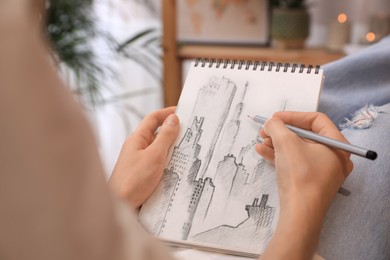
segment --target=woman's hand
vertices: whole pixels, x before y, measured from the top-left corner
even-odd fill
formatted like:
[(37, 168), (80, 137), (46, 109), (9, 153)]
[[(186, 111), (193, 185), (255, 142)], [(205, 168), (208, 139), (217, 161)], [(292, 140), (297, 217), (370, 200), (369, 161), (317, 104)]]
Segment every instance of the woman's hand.
[[(109, 182), (115, 193), (128, 202), (133, 207), (138, 209), (156, 188), (162, 176), (168, 154), (169, 147), (172, 145), (178, 134), (179, 130), (179, 121), (177, 117), (174, 113), (175, 107), (168, 108), (159, 110), (146, 116), (134, 133), (128, 137), (123, 146), (117, 162), (112, 176)], [(158, 133), (155, 132), (160, 127)]]
[(321, 135), (345, 142), (348, 142), (337, 128), (326, 115), (319, 113), (295, 112), (279, 112), (266, 122), (259, 135), (264, 139), (263, 143), (255, 146), (258, 153), (275, 164), (280, 202), (280, 215), (277, 229), (270, 245), (270, 251), (274, 246), (279, 248), (279, 253), (283, 252), (280, 248), (290, 249), (287, 253), (294, 255), (291, 250), (298, 250), (297, 258), (303, 259), (313, 254), (317, 243), (324, 216), (338, 190), (348, 175), (352, 171), (353, 165), (349, 154), (343, 151), (331, 148), (321, 144), (301, 138), (284, 126), (287, 124), (310, 130)]
[(291, 112), (278, 112), (268, 121), (260, 132), (261, 137), (265, 140), (255, 148), (264, 157), (274, 163), (276, 168), (280, 199), (282, 204), (291, 199), (290, 196), (295, 195), (303, 196), (311, 195), (319, 197), (323, 214), (328, 207), (334, 196), (347, 176), (352, 170), (353, 166), (348, 153), (343, 151), (331, 148), (322, 144), (300, 138), (283, 125), (288, 124), (312, 131), (318, 134), (349, 143), (346, 139), (326, 115), (319, 113)]

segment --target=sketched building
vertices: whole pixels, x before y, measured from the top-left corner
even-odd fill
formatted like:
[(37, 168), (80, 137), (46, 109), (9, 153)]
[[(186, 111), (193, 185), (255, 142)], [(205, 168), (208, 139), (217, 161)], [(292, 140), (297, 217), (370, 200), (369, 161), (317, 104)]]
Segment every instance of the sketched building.
[(203, 181), (200, 177), (200, 180), (194, 181), (195, 185), (194, 191), (192, 195), (191, 200), (187, 209), (187, 212), (185, 222), (183, 226), (183, 239), (187, 239), (192, 231), (193, 232), (201, 227), (204, 219), (207, 215), (211, 200), (214, 193), (215, 186), (214, 185), (211, 178), (207, 178)]
[(197, 160), (201, 148), (199, 144), (199, 140), (201, 137), (203, 131), (202, 126), (204, 122), (204, 117), (199, 118), (195, 116), (193, 120), (190, 128), (187, 128), (186, 132), (183, 137), (179, 144), (174, 149), (169, 163), (167, 168), (171, 171), (176, 173), (181, 176), (189, 171), (189, 170)]
[[(233, 154), (233, 148), (236, 143), (236, 139), (238, 135), (240, 129), (241, 123), (240, 119), (243, 111), (244, 105), (245, 107), (244, 101), (249, 84), (247, 81), (244, 89), (241, 94), (237, 103), (236, 104), (232, 114), (228, 121), (225, 125), (219, 140), (218, 142), (218, 146), (216, 149), (216, 156), (214, 156), (213, 160), (210, 164), (209, 169), (213, 175), (215, 174), (217, 165), (220, 161), (222, 161), (224, 156), (228, 154)], [(216, 178), (216, 175), (211, 178)]]
[(214, 195), (215, 190), (215, 186), (211, 178), (206, 178), (204, 182), (203, 190), (198, 202), (198, 204), (195, 211), (194, 219), (193, 219), (191, 231), (189, 235), (193, 234), (202, 229), (204, 225), (204, 221), (205, 221), (209, 213), (210, 207), (211, 202)]
[[(245, 204), (250, 202), (253, 198), (253, 188), (247, 183), (249, 176), (245, 165), (240, 162), (238, 162), (234, 155), (229, 154), (219, 163), (216, 175), (216, 178), (214, 182), (216, 187), (214, 196), (213, 197), (207, 221), (207, 227), (216, 226), (216, 224), (236, 225), (246, 218), (245, 212), (238, 213), (236, 208), (242, 208)], [(223, 219), (223, 224), (219, 221)], [(255, 196), (258, 196), (256, 192)]]
[[(210, 161), (214, 151), (216, 143), (224, 125), (237, 89), (236, 85), (226, 78), (222, 78), (212, 77), (208, 83), (199, 90), (196, 102), (191, 115), (191, 127), (187, 129), (183, 137), (178, 146), (174, 148), (171, 159), (167, 167), (168, 171), (172, 174), (178, 174), (177, 184), (170, 193), (169, 202), (165, 203), (166, 207), (164, 217), (161, 222), (160, 228), (157, 234), (164, 237), (168, 237), (172, 234), (180, 234), (180, 237), (173, 238), (187, 239), (189, 233), (197, 206), (202, 194), (205, 185), (208, 185), (207, 191), (213, 191), (207, 193), (207, 197), (211, 200), (210, 194), (214, 194), (214, 184), (204, 174)], [(208, 139), (202, 141), (202, 147), (206, 149), (201, 161), (200, 158), (201, 146), (199, 142), (204, 128), (207, 133)], [(180, 212), (183, 214), (179, 217), (172, 212)], [(207, 199), (200, 204), (203, 205), (208, 205)], [(182, 212), (183, 207), (187, 212)], [(212, 109), (213, 113), (209, 113)]]
[(224, 77), (222, 79), (217, 77), (211, 77), (208, 83), (202, 87), (199, 91), (194, 108), (192, 112), (192, 117), (196, 115), (197, 116), (205, 117), (204, 125), (203, 129), (207, 132), (208, 139), (204, 138), (202, 142), (203, 147), (207, 148), (204, 157), (199, 175), (200, 178), (209, 177), (214, 177), (212, 176), (205, 176), (216, 147), (217, 142), (220, 136), (231, 108), (233, 100), (237, 90), (237, 87), (235, 83)]
[(248, 212), (249, 218), (255, 219), (256, 227), (257, 229), (262, 228), (266, 228), (271, 226), (272, 222), (275, 212), (275, 208), (267, 206), (267, 202), (269, 197), (269, 194), (263, 194), (260, 203), (258, 198), (255, 198), (252, 205), (247, 205), (244, 209)]
[[(229, 214), (226, 207), (227, 207), (230, 197), (232, 188), (234, 184), (237, 173), (241, 174), (243, 169), (242, 165), (237, 164), (236, 159), (233, 154), (227, 154), (224, 158), (218, 165), (214, 182), (216, 188), (211, 202), (209, 211), (206, 219), (205, 220), (205, 229), (221, 225), (221, 219), (225, 220), (222, 224), (233, 224), (238, 222), (233, 220), (237, 217), (237, 214)], [(237, 221), (239, 222), (242, 221), (242, 218)]]
[[(153, 201), (157, 204), (154, 204), (158, 206), (153, 209), (155, 209), (153, 214), (148, 214), (142, 215), (142, 223), (145, 227), (149, 227), (149, 231), (153, 234), (159, 234), (165, 218), (168, 207), (171, 202), (170, 200), (173, 192), (179, 180), (179, 176), (175, 173), (165, 168), (164, 173), (159, 185), (157, 187), (155, 193), (151, 194), (151, 199), (153, 196)], [(153, 203), (151, 206), (149, 199), (144, 203), (143, 208), (153, 207)], [(156, 194), (164, 194), (164, 196), (156, 196)], [(155, 216), (160, 216), (156, 219)], [(139, 213), (141, 214), (144, 212), (142, 211)]]
[(260, 158), (257, 162), (257, 163), (253, 171), (252, 178), (250, 181), (251, 184), (255, 184), (255, 185), (259, 182), (262, 175), (263, 175), (264, 169), (265, 160), (264, 158)]
[(202, 133), (202, 127), (204, 120), (203, 116), (200, 118), (194, 117), (191, 127), (186, 130), (186, 132), (178, 145), (174, 148), (171, 159), (166, 170), (169, 174), (179, 176), (176, 184), (170, 192), (169, 201), (166, 205), (164, 217), (161, 222), (160, 228), (157, 234), (167, 238), (172, 234), (180, 234), (180, 237), (171, 237), (177, 239), (186, 239), (188, 235), (197, 204), (202, 193), (205, 183), (202, 179), (196, 180), (196, 179), (201, 163), (198, 157), (201, 148), (198, 142)]
[(217, 227), (200, 233), (192, 237), (192, 241), (198, 241), (204, 243), (216, 244), (226, 246), (244, 247), (250, 250), (260, 251), (259, 245), (268, 241), (272, 235), (272, 223), (275, 213), (275, 208), (267, 206), (268, 194), (263, 194), (260, 204), (257, 197), (255, 198), (252, 205), (247, 205), (245, 208), (249, 216), (242, 222), (236, 226), (222, 225)]
[[(195, 226), (195, 230), (201, 226), (201, 215), (207, 215), (207, 211), (213, 194), (215, 186), (213, 184), (211, 178), (206, 178), (205, 180), (201, 179), (195, 180), (196, 179), (188, 180), (188, 184), (184, 184), (187, 190), (187, 195), (191, 195), (190, 199), (179, 205), (176, 199), (176, 201), (171, 200), (167, 212), (166, 216), (173, 218), (173, 216), (169, 214), (171, 210), (175, 210), (175, 207), (183, 207), (181, 211), (174, 214), (179, 215), (181, 217), (174, 220), (168, 220), (164, 219), (162, 225), (160, 234), (164, 234), (164, 237), (167, 237), (174, 232), (179, 232), (180, 237), (171, 237), (174, 238), (179, 238), (185, 240), (189, 237), (190, 232)], [(174, 192), (182, 190), (177, 185)], [(196, 216), (200, 217), (198, 222)], [(196, 227), (197, 223), (200, 226)], [(198, 212), (198, 207), (200, 208)]]
[(218, 165), (216, 175), (215, 182), (216, 188), (217, 186), (216, 196), (213, 200), (214, 205), (216, 203), (221, 205), (225, 205), (229, 198), (235, 179), (238, 169), (239, 168), (235, 157), (231, 154), (227, 154), (224, 158)]
[[(256, 135), (256, 138), (251, 141), (251, 143), (241, 148), (238, 157), (238, 161), (245, 165), (248, 172), (247, 184), (251, 184), (255, 182), (254, 181), (258, 179), (260, 174), (262, 173), (258, 171), (261, 170), (261, 165), (260, 165), (263, 160), (261, 160), (261, 158), (257, 153), (255, 149), (256, 144), (260, 142), (259, 137), (260, 136)], [(262, 161), (257, 161), (257, 162), (253, 159), (257, 157)]]

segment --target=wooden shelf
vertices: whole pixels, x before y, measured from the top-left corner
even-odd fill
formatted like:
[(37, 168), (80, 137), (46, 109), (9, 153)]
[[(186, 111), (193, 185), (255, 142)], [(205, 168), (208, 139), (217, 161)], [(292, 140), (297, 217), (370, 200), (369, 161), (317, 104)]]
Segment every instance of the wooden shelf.
[(162, 0), (163, 20), (163, 78), (164, 106), (171, 106), (176, 105), (180, 96), (182, 85), (182, 62), (188, 59), (203, 58), (244, 60), (261, 61), (285, 62), (309, 65), (322, 65), (341, 58), (344, 55), (337, 53), (332, 53), (320, 48), (313, 48), (297, 50), (289, 50), (261, 47), (230, 46), (210, 45), (200, 45), (178, 44), (176, 34), (176, 0)]
[(341, 58), (344, 55), (337, 53), (333, 53), (321, 48), (315, 48), (295, 50), (287, 50), (271, 48), (261, 47), (224, 46), (189, 45), (183, 45), (178, 48), (177, 53), (178, 57), (183, 60), (188, 59), (202, 58), (246, 60), (259, 61), (265, 61), (297, 63), (308, 65), (322, 65)]

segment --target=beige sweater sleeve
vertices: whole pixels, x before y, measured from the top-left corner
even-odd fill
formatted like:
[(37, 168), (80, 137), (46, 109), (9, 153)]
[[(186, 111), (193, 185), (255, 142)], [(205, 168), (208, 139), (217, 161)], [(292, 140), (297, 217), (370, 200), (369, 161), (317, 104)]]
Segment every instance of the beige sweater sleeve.
[(72, 95), (62, 83), (48, 60), (48, 56), (44, 42), (25, 19), (11, 15), (6, 19), (0, 19), (0, 259), (16, 259), (43, 260), (80, 259), (87, 260), (166, 259), (170, 258), (164, 249), (144, 232), (127, 208), (116, 204), (107, 187), (93, 135), (79, 106), (73, 99)]
[(116, 204), (116, 210), (118, 221), (123, 231), (123, 237), (122, 241), (125, 255), (125, 259), (139, 259), (141, 260), (158, 259), (164, 260), (173, 259), (173, 257), (165, 246), (150, 235), (146, 233), (144, 229), (140, 226), (138, 222), (135, 214), (133, 214), (125, 203), (120, 202)]

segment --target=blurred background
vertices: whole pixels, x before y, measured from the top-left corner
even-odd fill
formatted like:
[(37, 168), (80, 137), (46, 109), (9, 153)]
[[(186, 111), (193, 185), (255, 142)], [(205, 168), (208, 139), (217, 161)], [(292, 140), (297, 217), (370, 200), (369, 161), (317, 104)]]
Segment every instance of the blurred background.
[[(297, 62), (306, 62), (305, 55), (310, 55), (310, 61), (319, 64), (333, 61), (358, 51), (390, 34), (390, 0), (309, 0), (305, 1), (283, 0), (183, 0), (179, 1), (163, 0), (51, 0), (46, 3), (47, 20), (45, 30), (51, 41), (53, 49), (53, 56), (57, 61), (63, 78), (73, 90), (76, 97), (84, 107), (94, 129), (108, 178), (110, 175), (123, 142), (127, 136), (131, 133), (146, 114), (168, 105), (174, 105), (180, 93), (179, 88), (167, 91), (172, 85), (181, 86), (185, 73), (186, 62), (193, 56), (207, 56), (207, 52), (201, 52), (209, 46), (222, 50), (228, 45), (233, 52), (253, 51), (254, 59), (260, 58), (278, 61), (279, 57), (288, 57), (280, 61)], [(228, 53), (219, 58), (241, 57)], [(232, 24), (240, 24), (237, 32)], [(180, 50), (184, 46), (193, 47)], [(195, 49), (199, 45), (204, 49)]]

